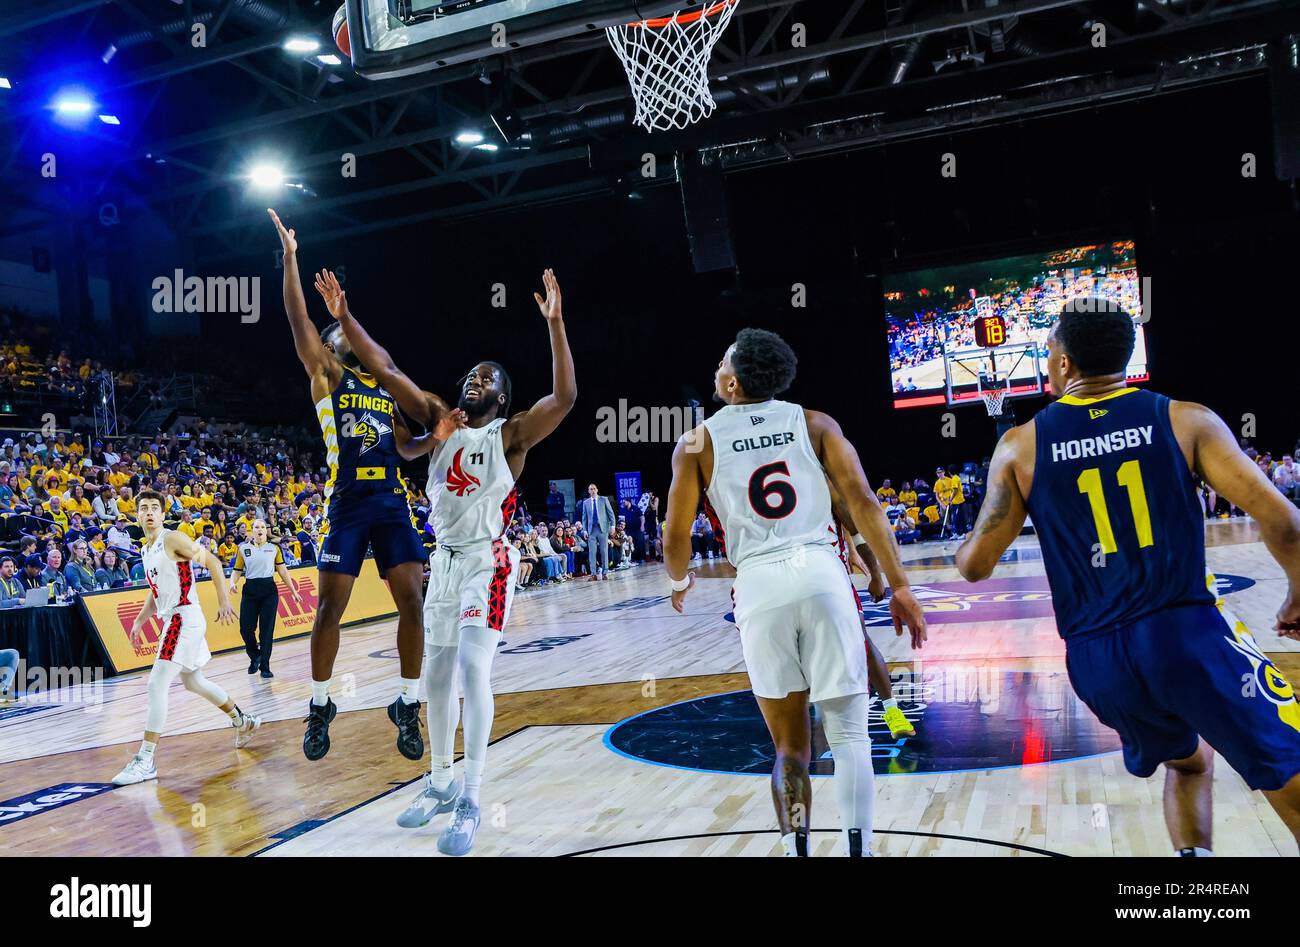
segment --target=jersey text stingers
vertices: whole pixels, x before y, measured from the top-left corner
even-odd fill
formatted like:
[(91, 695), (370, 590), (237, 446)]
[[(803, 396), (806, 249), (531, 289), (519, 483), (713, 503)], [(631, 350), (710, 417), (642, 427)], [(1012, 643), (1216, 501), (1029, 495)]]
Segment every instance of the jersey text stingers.
[(330, 474), (325, 491), (325, 500), (393, 491), (404, 495), (399, 469), (400, 460), (394, 435), (396, 401), (372, 376), (344, 367), (338, 386), (330, 395), (317, 402), (316, 408), (326, 448), (326, 459)]

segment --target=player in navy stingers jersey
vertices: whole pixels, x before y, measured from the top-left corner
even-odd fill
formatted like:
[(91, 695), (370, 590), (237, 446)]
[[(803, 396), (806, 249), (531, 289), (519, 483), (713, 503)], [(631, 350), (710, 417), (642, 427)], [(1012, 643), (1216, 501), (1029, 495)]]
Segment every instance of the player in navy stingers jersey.
[(296, 231), (286, 229), (274, 211), (270, 211), (284, 250), (284, 300), (298, 355), (310, 379), (312, 397), (322, 429), (330, 475), (318, 562), (320, 590), (311, 636), (312, 696), (302, 750), (309, 760), (321, 759), (330, 749), (329, 725), (338, 710), (328, 693), (339, 644), (339, 624), (369, 545), (398, 609), (399, 693), (387, 711), (398, 730), (397, 747), (406, 759), (421, 760), (425, 748), (419, 725), (418, 688), (422, 657), (421, 594), (425, 553), (411, 518), (398, 462), (426, 453), (433, 434), (413, 439), (392, 397), (376, 379), (366, 374), (336, 322), (317, 335), (308, 313), (296, 262)]
[(1175, 850), (1182, 855), (1211, 854), (1213, 751), (1219, 751), (1252, 788), (1262, 790), (1288, 827), (1300, 839), (1300, 709), (1291, 686), (1249, 633), (1215, 598), (1213, 577), (1206, 574), (1204, 516), (1192, 481), (1195, 474), (1256, 520), (1261, 539), (1287, 575), (1289, 587), (1274, 628), (1284, 637), (1300, 639), (1300, 514), (1243, 453), (1220, 417), (1201, 405), (1126, 387), (1126, 369), (1135, 341), (1132, 317), (1108, 301), (1086, 297), (1067, 304), (1048, 339), (1048, 372), (1057, 401), (1003, 437), (993, 457), (979, 521), (956, 557), (961, 574), (971, 582), (986, 578), (1030, 515), (1040, 541), (1072, 686), (1100, 720), (1120, 733), (1127, 770), (1144, 778), (1166, 765), (1165, 818)]
[[(515, 486), (529, 450), (557, 428), (576, 400), (576, 380), (563, 319), (560, 287), (552, 270), (542, 275), (547, 295), (533, 294), (550, 334), (554, 390), (527, 410), (510, 417), (511, 380), (498, 362), (480, 362), (461, 381), (457, 412), (466, 420), (462, 427), (437, 432), (432, 444), (427, 492), (432, 505), (429, 520), (439, 547), (430, 560), (430, 579), (424, 605), (426, 652), (424, 666), (431, 750), (431, 770), (419, 795), (397, 820), (403, 828), (420, 828), (441, 812), (454, 811), (437, 842), (441, 853), (461, 856), (470, 852), (479, 822), (479, 795), (494, 712), (490, 676), (492, 663), (510, 611), (520, 554), (503, 536), (516, 508)], [(446, 410), (441, 398), (421, 389), (395, 365), (391, 356), (366, 333), (344, 305), (334, 311), (352, 347), (394, 396), (405, 413), (431, 428)], [(464, 686), (464, 780), (458, 785), (452, 767), (455, 730), (462, 716), (455, 683), (458, 669)]]
[(692, 526), (704, 492), (725, 536), (726, 555), (737, 571), (733, 589), (734, 613), (750, 684), (777, 751), (772, 778), (773, 799), (786, 856), (807, 856), (811, 799), (809, 702), (818, 708), (834, 761), (834, 788), (840, 810), (846, 855), (868, 856), (874, 805), (874, 775), (868, 731), (868, 672), (859, 602), (836, 547), (831, 491), (833, 485), (893, 589), (890, 608), (898, 634), (906, 623), (917, 648), (927, 635), (924, 615), (908, 584), (888, 522), (865, 476), (857, 453), (831, 417), (775, 398), (793, 384), (797, 357), (781, 337), (765, 330), (743, 329), (725, 354), (715, 374), (715, 398), (726, 405), (678, 443), (673, 456), (673, 476), (664, 531), (666, 564), (674, 606), (679, 612), (695, 578), (689, 571)]

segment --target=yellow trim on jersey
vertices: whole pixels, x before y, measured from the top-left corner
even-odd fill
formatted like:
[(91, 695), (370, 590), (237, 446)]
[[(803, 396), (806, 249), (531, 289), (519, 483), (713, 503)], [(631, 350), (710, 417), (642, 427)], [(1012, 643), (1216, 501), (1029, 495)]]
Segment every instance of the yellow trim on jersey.
[(1141, 389), (1127, 387), (1095, 398), (1082, 398), (1071, 395), (1064, 395), (1059, 399), (1059, 403), (1077, 406), (1089, 405), (1108, 400), (1135, 392)]
[(382, 467), (361, 467), (355, 468), (355, 476), (358, 481), (371, 480), (381, 480), (386, 479), (387, 468)]
[(322, 431), (326, 452), (326, 459), (329, 470), (329, 477), (325, 486), (324, 497), (327, 505), (336, 480), (339, 455), (336, 424), (333, 409), (333, 394), (331, 393), (317, 402), (316, 406), (318, 418)]
[(375, 377), (366, 373), (345, 367), (345, 370), (349, 372), (368, 387), (373, 388), (379, 387), (379, 383)]

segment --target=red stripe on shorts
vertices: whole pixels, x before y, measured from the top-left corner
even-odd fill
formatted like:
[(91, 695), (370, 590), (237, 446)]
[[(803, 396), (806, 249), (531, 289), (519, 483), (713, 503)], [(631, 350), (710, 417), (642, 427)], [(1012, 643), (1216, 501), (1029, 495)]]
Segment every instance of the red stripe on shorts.
[(488, 608), (488, 626), (495, 630), (503, 630), (507, 597), (511, 575), (512, 564), (509, 555), (509, 546), (502, 539), (493, 541), (493, 552), (495, 569), (489, 585)]
[(180, 613), (174, 613), (168, 624), (162, 646), (159, 653), (159, 658), (165, 660), (172, 660), (175, 652), (182, 626), (182, 619)]

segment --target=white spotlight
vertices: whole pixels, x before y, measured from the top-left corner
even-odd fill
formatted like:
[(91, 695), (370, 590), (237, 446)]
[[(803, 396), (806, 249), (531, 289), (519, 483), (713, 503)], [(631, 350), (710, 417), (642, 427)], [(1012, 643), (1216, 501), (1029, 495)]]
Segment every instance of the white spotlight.
[(342, 62), (341, 58), (333, 54), (324, 54), (316, 57), (318, 62), (325, 65), (334, 66), (339, 66)]
[(318, 51), (320, 47), (320, 41), (314, 38), (305, 36), (291, 36), (284, 41), (282, 47), (286, 52), (295, 53), (314, 53)]
[(55, 110), (61, 114), (70, 115), (79, 115), (88, 113), (93, 109), (93, 105), (87, 98), (77, 95), (63, 95), (55, 101)]
[(463, 145), (476, 145), (483, 142), (484, 138), (483, 134), (475, 130), (466, 130), (459, 133), (455, 138), (455, 143)]
[(474, 146), (476, 150), (490, 152), (495, 152), (499, 150), (499, 146), (493, 143), (482, 143)]
[(247, 177), (252, 187), (259, 190), (273, 190), (284, 186), (284, 170), (279, 166), (267, 163), (260, 163), (251, 167), (248, 172)]

